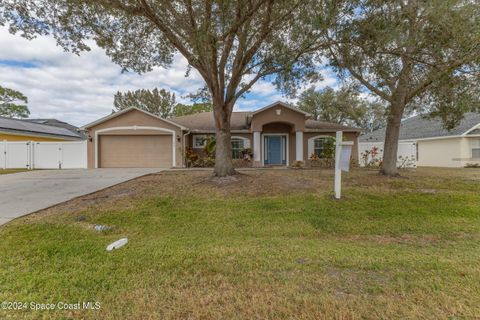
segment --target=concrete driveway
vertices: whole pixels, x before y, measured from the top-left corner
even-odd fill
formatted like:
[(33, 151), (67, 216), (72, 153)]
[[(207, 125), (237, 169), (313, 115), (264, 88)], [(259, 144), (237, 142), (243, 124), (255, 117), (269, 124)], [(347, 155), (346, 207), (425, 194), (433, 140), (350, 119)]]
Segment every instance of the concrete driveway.
[(10, 174), (0, 175), (0, 225), (4, 224), (13, 219), (66, 201), (76, 197), (91, 193), (144, 175), (161, 171), (162, 169), (127, 168), (123, 169), (97, 169), (89, 170), (85, 169), (73, 170), (42, 170)]

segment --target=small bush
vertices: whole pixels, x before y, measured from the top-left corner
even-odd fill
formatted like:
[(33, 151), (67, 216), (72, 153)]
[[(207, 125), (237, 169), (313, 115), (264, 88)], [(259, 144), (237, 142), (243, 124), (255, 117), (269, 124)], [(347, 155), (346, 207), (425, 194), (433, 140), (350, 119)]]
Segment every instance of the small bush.
[(295, 168), (299, 169), (300, 168), (304, 168), (305, 165), (303, 161), (296, 161), (292, 163), (291, 168)]
[(465, 168), (480, 168), (480, 163), (467, 163), (465, 166)]
[(215, 159), (210, 157), (202, 157), (193, 162), (192, 165), (193, 167), (202, 168), (207, 168), (214, 167), (215, 165)]

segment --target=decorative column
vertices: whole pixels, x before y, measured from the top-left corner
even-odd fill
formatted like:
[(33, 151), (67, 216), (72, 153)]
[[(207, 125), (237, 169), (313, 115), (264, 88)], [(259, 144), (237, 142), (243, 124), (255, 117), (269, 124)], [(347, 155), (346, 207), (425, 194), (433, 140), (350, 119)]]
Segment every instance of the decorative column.
[(253, 146), (254, 148), (253, 153), (254, 161), (259, 163), (257, 164), (260, 164), (261, 160), (261, 133), (259, 132), (253, 132)]
[(303, 138), (303, 132), (301, 131), (297, 131), (296, 134), (296, 161), (304, 161), (303, 150), (303, 143), (304, 145)]

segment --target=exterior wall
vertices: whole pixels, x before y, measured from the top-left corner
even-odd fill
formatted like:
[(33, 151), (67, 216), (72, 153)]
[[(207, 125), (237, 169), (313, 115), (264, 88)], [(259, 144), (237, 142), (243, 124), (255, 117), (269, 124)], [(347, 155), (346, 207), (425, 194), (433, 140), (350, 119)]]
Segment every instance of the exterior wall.
[[(304, 114), (279, 105), (280, 106), (272, 107), (256, 114), (252, 117), (251, 128), (252, 132), (258, 131), (256, 132), (262, 131), (263, 125), (270, 123), (286, 123), (291, 125), (293, 131), (304, 131), (305, 127), (305, 122), (306, 118)], [(280, 115), (277, 114), (277, 110), (281, 110)]]
[[(309, 158), (311, 154), (309, 154), (308, 145), (308, 140), (314, 137), (319, 136), (329, 136), (335, 138), (336, 134), (336, 132), (327, 132), (323, 133), (317, 132), (305, 132), (304, 135), (304, 144), (303, 148), (304, 154), (304, 161), (308, 161)], [(356, 163), (358, 163), (358, 133), (354, 132), (344, 132), (343, 136), (345, 141), (354, 141), (354, 144), (352, 148), (352, 160)]]
[(448, 139), (424, 140), (417, 141), (418, 159), (418, 166), (447, 167), (463, 167), (464, 164), (467, 157), (467, 153), (466, 140), (464, 143), (465, 138), (450, 138)]
[[(105, 121), (88, 129), (87, 152), (88, 156), (87, 158), (88, 168), (95, 168), (95, 150), (97, 141), (95, 141), (95, 134), (98, 130), (119, 127), (146, 126), (151, 127), (162, 128), (174, 130), (175, 134), (175, 152), (176, 166), (179, 167), (183, 166), (182, 142), (181, 140), (183, 137), (181, 128), (160, 119), (156, 118), (137, 110), (132, 110)], [(148, 134), (156, 135), (161, 134), (171, 134), (168, 132), (164, 132), (153, 130), (116, 130), (98, 134), (128, 134), (139, 134), (143, 135)]]
[(47, 142), (68, 141), (69, 141), (69, 139), (55, 138), (42, 137), (34, 136), (22, 135), (4, 134), (0, 133), (0, 141), (6, 140), (9, 141), (28, 141)]

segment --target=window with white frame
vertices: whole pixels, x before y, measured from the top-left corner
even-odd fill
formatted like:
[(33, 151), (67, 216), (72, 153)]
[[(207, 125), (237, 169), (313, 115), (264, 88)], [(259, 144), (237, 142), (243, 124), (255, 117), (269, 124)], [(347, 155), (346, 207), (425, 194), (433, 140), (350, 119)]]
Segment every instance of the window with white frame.
[(241, 138), (232, 137), (234, 138), (231, 139), (232, 151), (232, 158), (235, 159), (243, 159), (243, 152), (245, 148), (245, 140)]
[(476, 140), (473, 140), (472, 143), (472, 158), (475, 159), (480, 159), (480, 139)]
[(330, 152), (327, 152), (330, 147), (331, 149), (333, 144), (334, 146), (335, 140), (333, 137), (318, 137), (314, 139), (313, 144), (313, 154), (314, 154), (319, 158), (332, 158), (329, 155)]
[(206, 135), (194, 135), (193, 138), (193, 148), (202, 148), (204, 147), (206, 143), (207, 137)]

